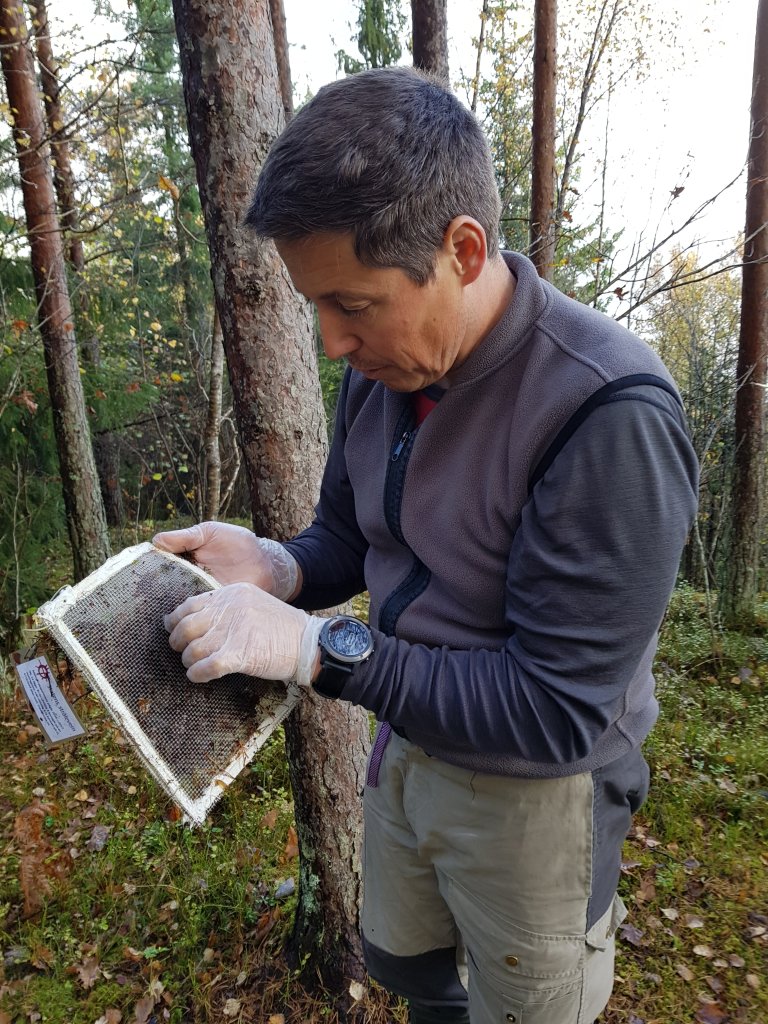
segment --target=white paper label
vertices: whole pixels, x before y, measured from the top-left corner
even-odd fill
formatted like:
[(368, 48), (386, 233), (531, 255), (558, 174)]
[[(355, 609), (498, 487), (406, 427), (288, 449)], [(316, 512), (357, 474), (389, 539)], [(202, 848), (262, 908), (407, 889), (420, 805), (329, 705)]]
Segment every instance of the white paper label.
[(62, 693), (51, 669), (45, 657), (39, 657), (15, 666), (18, 675), (28, 701), (49, 743), (57, 743), (84, 735), (85, 730)]

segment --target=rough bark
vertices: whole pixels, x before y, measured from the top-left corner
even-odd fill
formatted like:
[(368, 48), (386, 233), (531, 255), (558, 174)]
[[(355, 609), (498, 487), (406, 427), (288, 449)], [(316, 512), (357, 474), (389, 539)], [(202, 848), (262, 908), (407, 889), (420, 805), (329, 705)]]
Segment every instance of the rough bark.
[(534, 50), (531, 199), (529, 254), (540, 276), (550, 282), (553, 278), (555, 255), (555, 202), (556, 180), (555, 153), (557, 0), (536, 0), (534, 18)]
[[(83, 242), (76, 234), (79, 226), (74, 182), (67, 136), (64, 131), (65, 117), (61, 101), (61, 85), (59, 79), (59, 67), (53, 53), (45, 0), (28, 0), (31, 13), (47, 123), (49, 134), (55, 191), (58, 199), (62, 228), (66, 236), (68, 257), (72, 266), (78, 275), (82, 275), (85, 267)], [(87, 298), (81, 284), (77, 297), (82, 308), (87, 308)]]
[(122, 490), (120, 482), (121, 454), (120, 434), (112, 431), (105, 431), (94, 438), (94, 454), (107, 521), (108, 525), (118, 527), (124, 525), (126, 517)]
[(104, 510), (93, 457), (80, 376), (76, 339), (66, 277), (62, 237), (58, 221), (49, 154), (35, 78), (34, 63), (24, 13), (17, 0), (2, 0), (0, 7), (1, 58), (9, 105), (13, 113), (13, 127), (31, 255), (31, 260), (61, 474), (62, 485), (76, 578), (82, 578), (104, 561), (110, 554)]
[(206, 474), (206, 486), (203, 516), (205, 520), (216, 520), (219, 514), (221, 487), (221, 464), (220, 437), (222, 406), (222, 391), (224, 360), (224, 351), (219, 313), (215, 310), (211, 342), (210, 372), (208, 398), (208, 414), (204, 437), (204, 443)]
[(722, 608), (727, 622), (732, 625), (748, 625), (754, 618), (758, 584), (759, 551), (762, 522), (763, 467), (765, 455), (764, 430), (766, 369), (768, 364), (768, 0), (759, 0), (756, 31), (747, 182), (746, 217), (739, 352), (736, 371), (739, 384), (735, 410), (736, 447), (733, 498), (733, 524), (727, 575), (722, 597)]
[(294, 111), (293, 104), (293, 95), (286, 21), (284, 10), (283, 0), (270, 0), (270, 5), (276, 61), (281, 94), (286, 122), (292, 117)]
[[(316, 500), (325, 456), (326, 436), (309, 309), (298, 300), (273, 245), (248, 237), (241, 226), (254, 182), (269, 148), (284, 125), (269, 9), (259, 0), (173, 0), (190, 134), (211, 257), (215, 296), (220, 316), (239, 434), (248, 472), (255, 530), (277, 538), (289, 538), (308, 523)], [(346, 994), (349, 979), (363, 975), (361, 948), (356, 923), (360, 892), (361, 807), (359, 796), (368, 744), (367, 716), (344, 705), (308, 698), (295, 710), (286, 727), (301, 857), (301, 877), (295, 934), (298, 953), (310, 979), (319, 976), (330, 989)]]
[(448, 85), (449, 81), (448, 47), (447, 42), (447, 0), (411, 0), (413, 48), (413, 60), (414, 66), (428, 71)]

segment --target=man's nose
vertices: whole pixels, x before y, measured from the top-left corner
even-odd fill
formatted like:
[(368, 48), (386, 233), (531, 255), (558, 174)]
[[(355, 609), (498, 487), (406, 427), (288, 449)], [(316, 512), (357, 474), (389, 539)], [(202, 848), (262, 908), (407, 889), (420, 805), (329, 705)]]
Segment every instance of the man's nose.
[(320, 333), (325, 353), (329, 359), (334, 360), (350, 354), (360, 347), (361, 341), (351, 329), (349, 324), (342, 319), (328, 315), (326, 316), (320, 315), (319, 320)]

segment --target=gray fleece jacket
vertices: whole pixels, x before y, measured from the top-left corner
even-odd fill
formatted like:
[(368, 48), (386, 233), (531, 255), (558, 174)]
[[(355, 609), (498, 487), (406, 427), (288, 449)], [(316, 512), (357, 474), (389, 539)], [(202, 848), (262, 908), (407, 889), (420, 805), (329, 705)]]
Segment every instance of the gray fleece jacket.
[(518, 282), (513, 299), (501, 320), (451, 377), (451, 386), (420, 427), (415, 426), (411, 399), (348, 369), (340, 395), (334, 439), (313, 524), (287, 545), (301, 566), (305, 586), (296, 603), (305, 608), (327, 608), (368, 588), (375, 652), (351, 677), (341, 696), (370, 710), (434, 756), (467, 769), (514, 776), (547, 777), (595, 770), (641, 743), (657, 717), (652, 670), (657, 634), (696, 508), (697, 467), (679, 398), (664, 365), (647, 345), (611, 319), (568, 298), (538, 278), (532, 264), (520, 254), (502, 254)]

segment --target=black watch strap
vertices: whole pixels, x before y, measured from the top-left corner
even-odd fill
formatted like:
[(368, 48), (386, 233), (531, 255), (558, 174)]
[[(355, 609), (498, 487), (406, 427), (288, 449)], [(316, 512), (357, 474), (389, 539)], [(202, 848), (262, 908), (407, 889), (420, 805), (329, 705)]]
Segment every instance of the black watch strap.
[(354, 665), (343, 665), (328, 656), (327, 652), (321, 648), (320, 655), (321, 669), (316, 679), (312, 684), (314, 690), (323, 696), (330, 699), (338, 699), (342, 692), (352, 673)]

